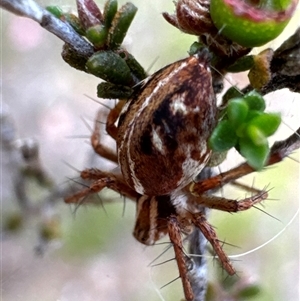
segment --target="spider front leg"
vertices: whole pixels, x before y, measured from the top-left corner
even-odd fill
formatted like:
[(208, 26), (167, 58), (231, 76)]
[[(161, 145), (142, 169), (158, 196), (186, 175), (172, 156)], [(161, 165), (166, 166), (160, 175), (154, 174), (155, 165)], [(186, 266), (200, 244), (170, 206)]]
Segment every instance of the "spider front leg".
[(111, 189), (119, 193), (124, 196), (128, 197), (132, 199), (137, 199), (140, 195), (128, 186), (124, 181), (121, 175), (101, 171), (97, 169), (87, 169), (81, 172), (81, 178), (88, 180), (94, 180), (90, 186), (79, 191), (71, 196), (65, 198), (65, 203), (79, 203), (83, 199), (92, 194), (98, 193), (105, 188)]
[[(85, 180), (93, 180), (92, 184), (88, 187), (81, 190), (71, 196), (65, 198), (65, 203), (79, 203), (81, 200), (89, 195), (100, 192), (105, 187), (109, 188), (121, 194), (122, 195), (130, 198), (136, 200), (140, 195), (127, 185), (123, 179), (122, 174), (117, 174), (106, 172), (96, 169), (87, 169), (81, 172), (81, 178)], [(113, 162), (118, 163), (117, 156), (116, 152), (109, 148), (105, 146), (101, 143), (100, 130), (100, 121), (103, 117), (103, 114), (101, 110), (99, 110), (94, 124), (94, 129), (91, 138), (91, 143), (93, 148), (95, 152), (103, 158), (107, 159)], [(106, 129), (109, 135), (114, 139), (116, 139), (117, 133), (117, 128), (115, 124), (119, 116), (123, 106), (125, 102), (121, 100), (116, 105), (113, 109), (111, 109), (107, 117), (106, 125)]]
[[(91, 138), (91, 143), (93, 148), (95, 152), (103, 158), (107, 159), (113, 162), (118, 163), (117, 156), (116, 152), (106, 146), (102, 144), (100, 134), (100, 120), (104, 119), (103, 118), (103, 115), (102, 110), (99, 110), (97, 114), (96, 119), (94, 125), (94, 129)], [(115, 124), (119, 116), (123, 106), (125, 102), (121, 100), (116, 105), (113, 109), (111, 109), (107, 117), (106, 126), (106, 130), (109, 135), (115, 140), (116, 140), (118, 129)]]
[(119, 117), (124, 105), (125, 105), (126, 101), (124, 100), (119, 100), (118, 102), (113, 109), (111, 109), (108, 115), (106, 125), (106, 130), (109, 135), (115, 140), (116, 140), (118, 132), (118, 128), (117, 127), (115, 124)]

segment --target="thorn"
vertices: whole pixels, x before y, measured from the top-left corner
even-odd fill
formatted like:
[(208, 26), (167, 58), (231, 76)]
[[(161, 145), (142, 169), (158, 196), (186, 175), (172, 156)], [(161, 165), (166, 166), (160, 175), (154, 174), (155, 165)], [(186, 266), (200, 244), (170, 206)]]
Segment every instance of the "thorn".
[(146, 71), (146, 73), (149, 73), (152, 68), (157, 61), (158, 61), (159, 57), (160, 56), (157, 56), (148, 67)]
[(175, 260), (175, 256), (174, 258), (169, 259), (159, 263), (151, 265), (150, 267), (154, 267), (159, 266), (172, 261)]
[(300, 162), (300, 161), (299, 161), (295, 158), (294, 158), (289, 155), (289, 156), (286, 157), (293, 161), (299, 164)]
[(169, 244), (171, 243), (167, 241), (165, 242), (161, 242), (153, 244), (153, 246), (156, 246)]
[(85, 187), (87, 188), (91, 187), (90, 186), (81, 182), (77, 181), (76, 180), (69, 177), (67, 177), (67, 179), (75, 183)]
[(112, 110), (112, 108), (96, 99), (95, 99), (92, 97), (86, 94), (83, 95), (95, 102), (103, 106), (109, 110)]
[(254, 208), (260, 211), (273, 218), (279, 222), (281, 223), (283, 222), (274, 216), (268, 213), (264, 210), (260, 208), (258, 208), (258, 207), (254, 205), (255, 206), (251, 206)]
[(81, 173), (81, 171), (80, 170), (76, 168), (72, 165), (66, 161), (64, 160), (62, 160), (63, 163), (73, 170), (79, 173)]
[(171, 242), (170, 245), (167, 247), (166, 248), (164, 251), (153, 260), (147, 265), (150, 266), (157, 260), (167, 252), (172, 246)]
[(172, 280), (161, 287), (159, 288), (162, 289), (172, 283), (181, 278), (179, 275), (178, 277)]
[(88, 131), (89, 129), (92, 134), (93, 130), (92, 128), (87, 122), (82, 115), (81, 117), (80, 117), (83, 122), (88, 129)]
[(226, 245), (236, 248), (240, 249), (242, 248), (238, 246), (227, 242), (222, 240), (220, 240), (218, 239), (219, 242), (222, 243), (222, 248), (225, 244)]
[(107, 212), (105, 208), (104, 203), (100, 197), (98, 193), (96, 193), (96, 195), (100, 202), (101, 207), (102, 207), (104, 212), (106, 216), (108, 216)]

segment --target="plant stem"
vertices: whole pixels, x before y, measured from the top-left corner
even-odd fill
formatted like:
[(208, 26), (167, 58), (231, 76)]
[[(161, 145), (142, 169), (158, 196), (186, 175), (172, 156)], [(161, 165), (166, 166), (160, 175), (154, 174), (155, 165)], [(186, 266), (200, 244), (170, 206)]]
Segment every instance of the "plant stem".
[(37, 4), (34, 0), (1, 0), (0, 7), (17, 15), (29, 18), (37, 22), (44, 28), (58, 37), (66, 43), (70, 45), (78, 54), (84, 57), (90, 57), (94, 52), (92, 45), (75, 32), (71, 26), (67, 23), (62, 21)]

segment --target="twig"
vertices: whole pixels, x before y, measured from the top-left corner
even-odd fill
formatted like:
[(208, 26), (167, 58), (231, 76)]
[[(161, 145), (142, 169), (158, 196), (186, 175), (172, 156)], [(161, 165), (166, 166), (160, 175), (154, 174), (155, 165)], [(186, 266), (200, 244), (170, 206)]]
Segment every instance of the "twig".
[[(192, 233), (189, 237), (189, 243), (190, 241), (189, 250), (190, 254), (196, 254), (200, 256), (193, 257), (193, 261), (194, 265), (192, 270), (189, 272), (189, 276), (191, 284), (194, 294), (194, 301), (201, 301), (205, 300), (205, 298), (207, 287), (207, 262), (205, 256), (201, 257), (201, 255), (206, 255), (206, 246), (207, 242), (204, 236), (200, 230), (196, 226)], [(202, 210), (205, 211), (205, 209)]]
[(67, 22), (64, 22), (57, 18), (46, 10), (38, 5), (35, 1), (31, 0), (1, 0), (0, 7), (17, 15), (29, 18), (37, 22), (44, 28), (58, 37), (63, 41), (71, 46), (77, 54), (83, 57), (89, 58), (94, 52), (92, 45), (90, 44), (78, 34), (74, 30)]
[[(274, 53), (271, 63), (270, 67), (271, 75), (271, 80), (262, 88), (260, 92), (264, 95), (269, 93), (280, 89), (287, 88), (291, 91), (300, 93), (300, 28), (298, 28), (295, 33), (282, 44)], [(246, 93), (254, 89), (249, 85), (243, 89), (243, 93)]]

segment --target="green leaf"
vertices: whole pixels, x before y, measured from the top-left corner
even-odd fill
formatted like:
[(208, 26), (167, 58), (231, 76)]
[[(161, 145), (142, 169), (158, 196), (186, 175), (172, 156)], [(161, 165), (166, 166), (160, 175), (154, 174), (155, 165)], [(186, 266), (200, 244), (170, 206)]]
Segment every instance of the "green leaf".
[(226, 70), (227, 72), (236, 73), (244, 71), (246, 71), (252, 68), (254, 64), (254, 60), (253, 55), (247, 55), (249, 56), (244, 56), (239, 59), (233, 64), (229, 66)]
[(108, 28), (110, 28), (113, 20), (117, 12), (118, 4), (117, 0), (108, 0), (105, 4), (103, 15), (104, 21), (104, 25)]
[(250, 110), (253, 110), (264, 111), (266, 107), (264, 98), (262, 97), (263, 96), (256, 91), (254, 90), (244, 95), (244, 99), (248, 105)]
[(62, 10), (59, 6), (47, 6), (46, 9), (48, 11), (56, 17), (60, 19), (63, 15), (63, 11)]
[(190, 47), (189, 51), (188, 52), (190, 56), (194, 55), (199, 52), (199, 51), (203, 46), (204, 45), (198, 42), (194, 42)]
[(247, 123), (243, 122), (245, 123), (240, 124), (235, 130), (236, 135), (240, 138), (245, 137), (246, 135), (246, 133)]
[(239, 141), (239, 145), (238, 149), (237, 149), (242, 156), (246, 159), (248, 164), (252, 167), (257, 170), (261, 170), (265, 165), (268, 159), (269, 153), (269, 148), (267, 140), (266, 143), (261, 145), (255, 145), (250, 139), (246, 138), (241, 138)]
[(237, 99), (232, 99), (229, 103), (227, 107), (227, 113), (228, 119), (231, 123), (234, 128), (244, 122), (248, 114), (248, 110), (249, 111), (247, 103), (242, 99), (244, 98), (235, 98)]
[(144, 69), (135, 58), (135, 57), (128, 52), (124, 50), (122, 53), (122, 51), (118, 51), (118, 53), (126, 62), (126, 63), (130, 69), (132, 74), (136, 77), (136, 83), (138, 83), (143, 80), (147, 77), (147, 75)]
[(109, 31), (108, 38), (108, 47), (111, 49), (117, 49), (122, 43), (124, 39), (132, 21), (137, 11), (137, 8), (131, 3), (126, 3), (126, 4), (122, 6), (118, 12), (116, 14), (112, 22), (111, 27)]
[(63, 46), (63, 50), (61, 54), (63, 59), (67, 63), (72, 67), (78, 70), (86, 72), (86, 66), (87, 58), (83, 56), (78, 54), (78, 51), (74, 50), (74, 48), (69, 44), (65, 43)]
[(248, 125), (246, 129), (246, 133), (249, 139), (257, 146), (266, 144), (267, 140), (266, 136), (264, 134), (259, 128), (254, 125), (250, 125), (252, 124)]
[(67, 23), (68, 22), (76, 32), (80, 35), (84, 36), (85, 34), (85, 30), (79, 18), (73, 14), (69, 13), (65, 13), (64, 12), (63, 17)]
[(111, 51), (99, 51), (92, 55), (89, 59), (86, 64), (87, 73), (88, 72), (104, 80), (115, 84), (126, 85), (130, 85), (132, 82), (132, 78), (130, 70), (126, 63), (124, 59), (121, 58), (118, 54)]
[(101, 82), (97, 87), (97, 95), (99, 98), (118, 99), (128, 99), (131, 95), (133, 91), (130, 87), (126, 86), (119, 85), (115, 85), (111, 83), (105, 82)]
[(206, 166), (207, 167), (215, 167), (221, 164), (226, 159), (227, 155), (227, 151), (219, 152), (213, 151), (209, 160)]
[(209, 146), (213, 151), (222, 152), (229, 150), (231, 148), (236, 145), (237, 141), (237, 136), (235, 135), (235, 131), (234, 129), (228, 120), (223, 120), (219, 122), (217, 126), (214, 130), (209, 140)]
[(281, 122), (281, 119), (280, 114), (272, 113), (264, 113), (254, 118), (249, 122), (249, 126), (254, 127), (255, 127), (261, 131), (266, 137), (268, 137), (274, 134), (278, 128)]
[(263, 112), (255, 110), (249, 110), (248, 113), (246, 120), (246, 124), (247, 123), (253, 119), (265, 113), (263, 113)]
[(99, 25), (96, 25), (87, 29), (86, 32), (86, 36), (89, 40), (89, 41), (93, 43), (96, 48), (100, 48), (104, 46), (106, 42), (107, 38), (108, 32), (107, 28), (101, 24), (97, 24)]
[(222, 99), (221, 110), (222, 108), (222, 113), (228, 108), (226, 107), (225, 107), (229, 102), (231, 99), (236, 98), (242, 98), (243, 96), (243, 94), (237, 87), (233, 86), (229, 88), (223, 96)]

